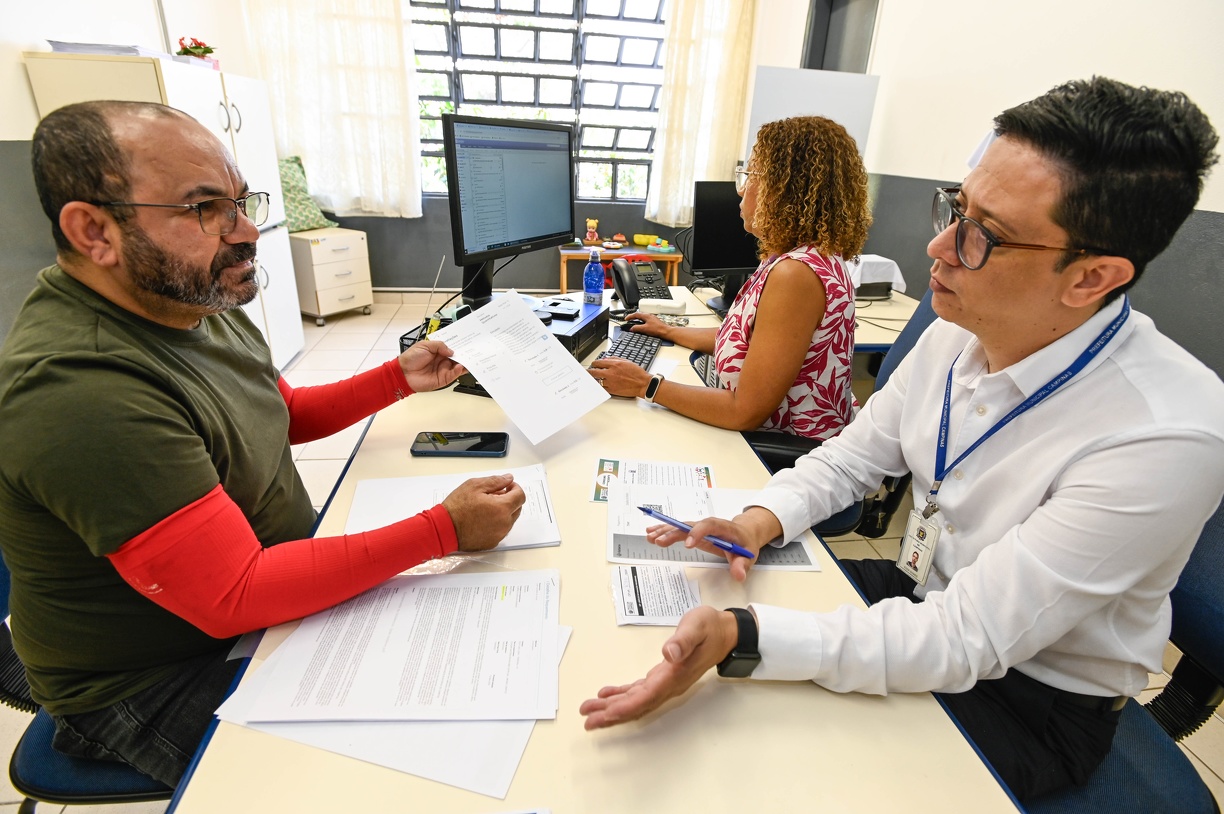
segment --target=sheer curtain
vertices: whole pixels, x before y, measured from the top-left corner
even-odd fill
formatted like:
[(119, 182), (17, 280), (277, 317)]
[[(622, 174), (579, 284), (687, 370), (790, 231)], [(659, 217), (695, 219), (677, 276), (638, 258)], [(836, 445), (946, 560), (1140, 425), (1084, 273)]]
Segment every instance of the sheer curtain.
[(268, 83), (279, 156), (301, 155), (313, 197), (325, 208), (342, 215), (369, 214), (409, 217), (421, 217), (419, 118), (408, 20), (401, 13), (401, 0), (243, 0), (243, 7), (262, 77)]
[(692, 200), (694, 180), (729, 180), (740, 149), (748, 86), (756, 0), (669, 0), (669, 19), (660, 105), (660, 116), (645, 215), (647, 219), (672, 227), (689, 226), (692, 221)]

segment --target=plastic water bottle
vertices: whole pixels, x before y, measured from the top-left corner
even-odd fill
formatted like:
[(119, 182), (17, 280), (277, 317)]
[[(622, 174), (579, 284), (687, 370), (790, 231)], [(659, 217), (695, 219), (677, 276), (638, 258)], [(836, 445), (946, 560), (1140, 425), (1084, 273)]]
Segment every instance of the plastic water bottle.
[(600, 255), (597, 249), (590, 250), (589, 261), (584, 270), (584, 304), (601, 305), (603, 301), (604, 281), (604, 271), (600, 261)]

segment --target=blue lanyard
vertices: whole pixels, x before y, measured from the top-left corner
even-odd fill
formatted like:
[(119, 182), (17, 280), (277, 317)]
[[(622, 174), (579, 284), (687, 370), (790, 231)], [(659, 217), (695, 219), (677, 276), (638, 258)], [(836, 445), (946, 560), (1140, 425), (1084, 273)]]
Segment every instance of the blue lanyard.
[(1130, 315), (1129, 298), (1124, 296), (1122, 309), (1119, 314), (1079, 356), (1064, 370), (1001, 419), (949, 465), (945, 466), (947, 451), (952, 381), (956, 359), (949, 370), (946, 386), (936, 450), (935, 478), (926, 500), (927, 504), (922, 517), (928, 518), (938, 511), (937, 495), (943, 479), (958, 465), (984, 442), (1017, 417), (1040, 403), (1073, 378), (1102, 350), (1107, 346)]

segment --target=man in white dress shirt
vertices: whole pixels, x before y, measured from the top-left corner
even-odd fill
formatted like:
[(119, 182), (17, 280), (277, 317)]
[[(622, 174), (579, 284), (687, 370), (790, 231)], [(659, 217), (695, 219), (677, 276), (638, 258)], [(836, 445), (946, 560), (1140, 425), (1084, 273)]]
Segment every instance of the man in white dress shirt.
[[(663, 649), (664, 661), (636, 684), (606, 688), (580, 708), (589, 730), (636, 719), (683, 692), (714, 665), (723, 676), (813, 681), (834, 691), (872, 693), (937, 691), (1010, 788), (1022, 801), (1084, 782), (1108, 752), (1123, 703), (1146, 687), (1148, 672), (1158, 672), (1170, 627), (1169, 593), (1224, 489), (1224, 383), (1130, 306), (1125, 293), (1193, 211), (1218, 140), (1207, 118), (1184, 96), (1096, 78), (1064, 85), (995, 118), (996, 139), (959, 188), (935, 191), (930, 289), (938, 319), (842, 434), (773, 478), (755, 502), (732, 521), (709, 518), (686, 533), (658, 526), (649, 535), (660, 546), (679, 542), (717, 552), (702, 536), (715, 535), (756, 551), (782, 534), (785, 540), (877, 488), (884, 476), (912, 472), (915, 506), (898, 561), (842, 562), (872, 606), (817, 615), (761, 605), (721, 612), (705, 606), (689, 613)], [(744, 580), (752, 561), (732, 556), (731, 574)]]

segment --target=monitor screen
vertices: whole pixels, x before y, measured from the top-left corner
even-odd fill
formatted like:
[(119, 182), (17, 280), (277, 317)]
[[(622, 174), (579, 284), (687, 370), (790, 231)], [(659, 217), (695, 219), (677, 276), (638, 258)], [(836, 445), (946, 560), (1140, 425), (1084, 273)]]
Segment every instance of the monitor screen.
[(725, 314), (740, 289), (759, 264), (757, 239), (745, 230), (739, 210), (740, 198), (732, 181), (697, 181), (695, 185), (692, 240), (689, 255), (691, 274), (704, 278), (723, 278), (722, 294), (707, 301), (707, 305), (720, 314)]
[(722, 276), (731, 271), (755, 270), (759, 263), (756, 238), (745, 231), (739, 210), (740, 198), (732, 181), (697, 181), (695, 185), (692, 240), (689, 256), (693, 276), (708, 277)]
[(489, 300), (492, 290), (492, 260), (534, 250), (553, 247), (572, 241), (575, 235), (574, 202), (574, 142), (572, 125), (560, 123), (493, 119), (448, 114), (443, 116), (443, 135), (455, 262), (464, 267), (464, 301), (478, 308)]

